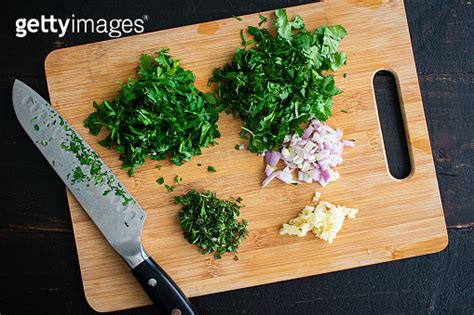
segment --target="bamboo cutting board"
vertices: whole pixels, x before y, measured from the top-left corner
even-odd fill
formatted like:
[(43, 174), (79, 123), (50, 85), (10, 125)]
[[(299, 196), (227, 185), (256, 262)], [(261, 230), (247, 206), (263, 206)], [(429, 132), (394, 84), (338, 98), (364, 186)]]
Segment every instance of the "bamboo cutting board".
[[(362, 1), (354, 0), (335, 0), (289, 8), (288, 16), (301, 15), (310, 31), (321, 25), (341, 24), (349, 31), (341, 46), (348, 54), (348, 64), (336, 74), (336, 83), (344, 92), (335, 98), (334, 116), (328, 120), (330, 125), (344, 129), (345, 139), (356, 139), (356, 147), (344, 151), (344, 164), (338, 168), (342, 178), (323, 189), (318, 184), (286, 185), (274, 180), (266, 189), (260, 189), (264, 165), (263, 158), (246, 151), (235, 151), (234, 146), (243, 142), (238, 136), (241, 121), (223, 114), (218, 122), (222, 136), (217, 146), (207, 149), (182, 167), (149, 161), (139, 168), (135, 177), (129, 178), (120, 166), (117, 154), (98, 145), (99, 138), (89, 135), (82, 122), (92, 110), (92, 100), (112, 99), (119, 89), (117, 82), (134, 75), (140, 53), (157, 51), (168, 46), (173, 57), (180, 60), (183, 67), (196, 73), (196, 86), (204, 91), (213, 68), (230, 61), (236, 47), (241, 46), (240, 30), (259, 21), (257, 14), (242, 17), (242, 23), (233, 18), (57, 50), (47, 57), (45, 65), (51, 103), (93, 147), (116, 174), (148, 214), (143, 233), (144, 247), (177, 282), (186, 294), (192, 297), (378, 263), (441, 251), (447, 244), (448, 240), (425, 120), (403, 2), (395, 0)], [(68, 195), (84, 288), (89, 303), (97, 311), (110, 311), (141, 306), (150, 303), (136, 281), (72, 196)], [(173, 197), (192, 188), (216, 191), (219, 197), (241, 196), (246, 207), (242, 209), (241, 216), (249, 221), (250, 234), (241, 247), (238, 262), (228, 253), (221, 261), (200, 253), (183, 239), (178, 218), (178, 206), (173, 204)], [(389, 175), (374, 97), (372, 78), (379, 69), (389, 69), (397, 78), (412, 164), (412, 172), (407, 179), (397, 180)], [(304, 238), (278, 235), (279, 227), (297, 214), (310, 200), (316, 189), (322, 192), (323, 200), (358, 208), (359, 214), (355, 220), (347, 221), (334, 243), (330, 245), (310, 235)], [(173, 193), (168, 193), (154, 181), (162, 175), (169, 184), (177, 173), (185, 180)], [(210, 173), (206, 171), (208, 165), (216, 166), (218, 173)], [(159, 171), (156, 166), (164, 165)]]

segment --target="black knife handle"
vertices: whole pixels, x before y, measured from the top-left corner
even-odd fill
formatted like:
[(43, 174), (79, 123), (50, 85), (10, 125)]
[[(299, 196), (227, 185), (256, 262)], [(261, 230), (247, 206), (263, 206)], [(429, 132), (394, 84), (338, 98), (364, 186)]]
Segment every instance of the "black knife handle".
[(193, 315), (198, 314), (194, 307), (183, 293), (170, 277), (166, 273), (151, 257), (149, 257), (131, 270), (134, 275), (138, 280), (154, 304), (163, 315)]

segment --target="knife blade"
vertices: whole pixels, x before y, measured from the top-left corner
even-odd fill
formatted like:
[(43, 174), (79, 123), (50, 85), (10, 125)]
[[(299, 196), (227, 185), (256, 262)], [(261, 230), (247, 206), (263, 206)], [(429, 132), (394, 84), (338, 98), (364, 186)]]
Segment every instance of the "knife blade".
[(87, 143), (52, 106), (31, 88), (19, 80), (15, 80), (12, 93), (13, 106), (18, 120), (26, 132), (101, 232), (112, 247), (122, 258), (134, 274), (157, 308), (165, 314), (197, 314), (195, 309), (183, 293), (173, 281), (153, 259), (147, 255), (142, 245), (141, 238), (143, 226), (146, 217), (146, 213), (108, 167)]

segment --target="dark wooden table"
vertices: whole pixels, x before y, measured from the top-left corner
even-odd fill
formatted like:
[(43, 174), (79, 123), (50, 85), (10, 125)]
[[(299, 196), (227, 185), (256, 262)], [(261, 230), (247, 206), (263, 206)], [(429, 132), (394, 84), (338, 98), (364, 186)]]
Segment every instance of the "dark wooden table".
[[(315, 313), (474, 313), (474, 205), (473, 194), (474, 108), (474, 7), (471, 0), (405, 0), (417, 67), (450, 240), (448, 248), (437, 254), (318, 276), (191, 299), (202, 314), (266, 313), (270, 314)], [(151, 31), (304, 3), (307, 1), (193, 0), (159, 1), (149, 0), (139, 2), (119, 0), (112, 1), (30, 0), (4, 2), (0, 17), (0, 35), (2, 46), (0, 53), (0, 163), (2, 167), (0, 181), (0, 314), (84, 314), (93, 313), (84, 296), (64, 186), (22, 130), (14, 115), (11, 100), (11, 85), (14, 77), (25, 81), (47, 98), (47, 90), (43, 67), (44, 58), (52, 49), (107, 39), (103, 34), (69, 34), (64, 39), (52, 34), (33, 34), (24, 39), (15, 38), (14, 22), (18, 18), (38, 17), (42, 14), (66, 18), (74, 14), (79, 17), (104, 18), (139, 18), (145, 14), (150, 17), (144, 29)], [(383, 74), (380, 80), (382, 98), (391, 93)], [(151, 306), (123, 312), (130, 314), (153, 313)], [(395, 161), (403, 169), (403, 161)]]

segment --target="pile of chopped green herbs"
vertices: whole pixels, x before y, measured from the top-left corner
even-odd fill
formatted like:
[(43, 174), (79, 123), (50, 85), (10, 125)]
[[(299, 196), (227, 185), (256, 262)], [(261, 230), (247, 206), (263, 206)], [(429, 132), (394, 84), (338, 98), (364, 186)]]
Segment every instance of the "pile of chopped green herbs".
[[(306, 30), (302, 18), (297, 15), (293, 21), (289, 21), (285, 9), (275, 10), (275, 27), (278, 34), (272, 35), (268, 29), (249, 26), (247, 30), (254, 40), (248, 40), (243, 36), (244, 49), (237, 48), (233, 61), (222, 68), (217, 68), (209, 82), (213, 84), (220, 103), (226, 107), (226, 111), (240, 117), (243, 121), (241, 137), (251, 139), (247, 149), (260, 154), (281, 144), (285, 136), (294, 132), (302, 133), (301, 125), (314, 117), (324, 122), (331, 115), (332, 97), (340, 93), (340, 89), (336, 88), (333, 75), (326, 72), (335, 71), (346, 63), (346, 54), (338, 51), (340, 42), (346, 34), (346, 30), (341, 26), (323, 26), (312, 32)], [(251, 43), (255, 43), (254, 47), (246, 49)], [(267, 20), (262, 19), (260, 25)]]
[(120, 154), (120, 158), (123, 162), (122, 167), (128, 170), (130, 177), (134, 174), (135, 169), (149, 157), (154, 160), (163, 160), (167, 158), (174, 164), (179, 165), (190, 160), (192, 156), (201, 154), (201, 148), (215, 143), (215, 139), (221, 137), (216, 124), (220, 110), (215, 106), (216, 101), (213, 95), (200, 92), (194, 85), (195, 77), (193, 73), (180, 67), (179, 62), (173, 59), (167, 54), (168, 50), (163, 49), (154, 56), (145, 54), (141, 55), (137, 72), (138, 79), (129, 78), (127, 82), (122, 84), (120, 94), (111, 102), (105, 101), (93, 104), (96, 110), (86, 119), (85, 126), (96, 136), (104, 125), (110, 132), (108, 136), (99, 143), (104, 146), (110, 148), (114, 147)]
[(237, 219), (240, 213), (240, 205), (241, 199), (237, 198), (234, 202), (217, 199), (216, 193), (208, 191), (200, 193), (194, 189), (182, 196), (175, 197), (176, 204), (180, 204), (182, 207), (179, 213), (180, 220), (185, 239), (191, 243), (197, 245), (203, 254), (207, 254), (214, 253), (215, 259), (220, 259), (223, 254), (227, 252), (233, 252), (235, 255), (242, 240), (248, 233), (246, 227), (248, 222), (243, 220), (240, 224)]

